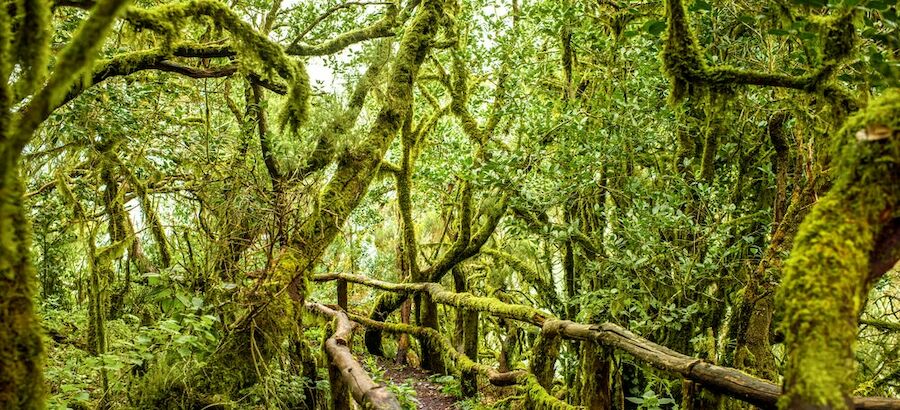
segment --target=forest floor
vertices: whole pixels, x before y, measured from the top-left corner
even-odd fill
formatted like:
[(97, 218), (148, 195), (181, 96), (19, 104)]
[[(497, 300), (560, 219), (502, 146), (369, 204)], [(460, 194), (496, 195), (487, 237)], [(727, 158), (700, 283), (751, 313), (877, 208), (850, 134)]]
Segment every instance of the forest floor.
[(419, 368), (395, 363), (392, 359), (378, 358), (378, 364), (385, 370), (384, 378), (395, 384), (402, 384), (406, 383), (416, 391), (416, 398), (419, 403), (418, 409), (436, 410), (454, 409), (458, 399), (442, 392), (442, 385), (432, 381), (434, 374)]

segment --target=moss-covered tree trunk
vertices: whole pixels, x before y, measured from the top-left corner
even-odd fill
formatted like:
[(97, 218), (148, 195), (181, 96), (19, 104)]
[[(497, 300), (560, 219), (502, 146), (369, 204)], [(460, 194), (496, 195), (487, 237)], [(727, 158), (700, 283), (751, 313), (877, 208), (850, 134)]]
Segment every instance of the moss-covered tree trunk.
[(532, 353), (530, 370), (535, 376), (539, 384), (549, 391), (552, 391), (553, 381), (555, 373), (555, 367), (562, 341), (557, 324), (545, 324), (532, 349)]
[(30, 239), (29, 228), (22, 202), (23, 185), (15, 165), (17, 161), (11, 150), (0, 141), (0, 328), (0, 409), (43, 409), (46, 391), (42, 376), (43, 352), (39, 323), (34, 311), (33, 298), (35, 290), (33, 269), (29, 257)]
[[(457, 350), (462, 352), (474, 362), (478, 363), (479, 312), (474, 310), (466, 309), (457, 309), (455, 321), (454, 343)], [(473, 370), (468, 371), (463, 371), (460, 380), (463, 397), (471, 398), (477, 396), (477, 373)], [(457, 267), (452, 270), (455, 291), (459, 293), (468, 292), (468, 287), (465, 271), (461, 267)]]
[[(257, 381), (260, 371), (279, 349), (289, 332), (292, 306), (305, 301), (309, 273), (326, 249), (332, 242), (351, 213), (359, 204), (380, 167), (386, 151), (412, 113), (412, 91), (419, 68), (429, 52), (432, 39), (438, 30), (443, 6), (443, 0), (425, 0), (417, 6), (415, 15), (403, 35), (390, 73), (385, 100), (372, 126), (362, 141), (342, 154), (337, 161), (337, 169), (318, 197), (318, 207), (298, 228), (283, 250), (260, 292), (248, 296), (248, 310), (206, 365), (191, 376), (190, 387), (204, 393), (232, 395)], [(209, 396), (198, 398), (195, 403), (202, 404)]]
[[(50, 41), (52, 34), (50, 1), (26, 1), (15, 7), (5, 7), (0, 13), (0, 409), (41, 409), (45, 407), (46, 388), (42, 376), (43, 351), (40, 328), (33, 306), (35, 276), (30, 261), (30, 227), (23, 204), (23, 186), (18, 167), (21, 154), (39, 126), (61, 102), (73, 82), (94, 57), (116, 16), (125, 6), (126, 0), (99, 0), (66, 47), (57, 54), (53, 72), (48, 75)], [(11, 76), (16, 64), (21, 73)], [(27, 101), (16, 101), (17, 93), (21, 99), (28, 95)], [(20, 103), (14, 113), (13, 107)]]
[(788, 170), (789, 164), (789, 147), (785, 138), (784, 127), (787, 115), (780, 111), (770, 118), (767, 127), (767, 133), (775, 151), (772, 166), (776, 179), (776, 188), (772, 208), (774, 229), (769, 245), (758, 265), (752, 270), (734, 319), (735, 335), (734, 366), (767, 380), (776, 380), (777, 372), (769, 336), (775, 309), (773, 290), (775, 279), (780, 272), (780, 255), (786, 240), (801, 216), (801, 204), (806, 202), (805, 191), (797, 188), (791, 200), (790, 210), (787, 201)]
[(896, 218), (900, 204), (900, 91), (894, 89), (871, 103), (866, 110), (851, 117), (834, 138), (839, 149), (834, 155), (836, 184), (814, 207), (802, 224), (794, 242), (792, 254), (785, 264), (783, 284), (778, 299), (784, 305), (787, 362), (785, 377), (785, 393), (778, 405), (785, 409), (846, 409), (852, 407), (850, 396), (855, 387), (856, 362), (853, 348), (858, 332), (858, 317), (864, 307), (872, 284), (897, 262), (900, 239), (900, 224)]

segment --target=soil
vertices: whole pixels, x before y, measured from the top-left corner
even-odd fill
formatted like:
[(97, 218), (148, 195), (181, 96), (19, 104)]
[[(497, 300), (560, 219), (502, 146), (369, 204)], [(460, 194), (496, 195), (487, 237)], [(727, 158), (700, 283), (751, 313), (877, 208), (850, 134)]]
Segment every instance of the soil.
[(419, 402), (418, 409), (437, 410), (456, 409), (457, 398), (441, 392), (441, 385), (433, 382), (428, 378), (434, 374), (419, 368), (407, 366), (394, 363), (392, 359), (378, 358), (378, 363), (385, 371), (384, 377), (395, 384), (401, 384), (406, 383), (413, 387), (416, 392), (416, 398)]

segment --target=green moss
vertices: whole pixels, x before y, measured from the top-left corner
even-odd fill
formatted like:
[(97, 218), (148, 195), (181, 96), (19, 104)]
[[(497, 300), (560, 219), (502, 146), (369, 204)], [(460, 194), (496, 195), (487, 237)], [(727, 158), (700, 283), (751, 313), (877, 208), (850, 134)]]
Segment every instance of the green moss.
[(823, 47), (822, 52), (824, 56), (824, 63), (829, 66), (833, 66), (839, 62), (847, 58), (852, 52), (857, 40), (856, 30), (853, 24), (855, 13), (849, 12), (840, 16), (820, 19), (819, 23), (823, 26), (820, 35), (823, 39)]
[(522, 385), (519, 389), (523, 390), (526, 398), (525, 402), (526, 408), (536, 410), (568, 410), (579, 409), (580, 407), (570, 405), (548, 393), (546, 389), (543, 388), (534, 375), (528, 374), (521, 378)]
[[(796, 76), (773, 73), (757, 72), (724, 65), (710, 67), (705, 60), (704, 52), (692, 30), (682, 0), (666, 0), (666, 15), (668, 23), (667, 35), (661, 55), (663, 62), (664, 72), (671, 82), (670, 103), (678, 103), (690, 95), (698, 96), (716, 88), (749, 85), (783, 87), (835, 96), (834, 85), (829, 83), (837, 64), (847, 57), (854, 47), (856, 36), (852, 22), (853, 14), (849, 13), (840, 17), (827, 19), (821, 23), (823, 28), (821, 35), (823, 39), (825, 59), (819, 68), (807, 74)], [(847, 104), (845, 100), (828, 98), (832, 103)]]
[(523, 281), (532, 285), (532, 286), (544, 302), (545, 306), (553, 308), (562, 306), (562, 303), (555, 289), (554, 284), (526, 263), (526, 262), (511, 254), (494, 249), (483, 249), (482, 253), (490, 255), (503, 261), (522, 275)]
[[(7, 12), (0, 12), (0, 78), (9, 79), (14, 62), (12, 47), (12, 25), (11, 18)], [(3, 109), (0, 113), (0, 122), (2, 135), (5, 137), (8, 127), (9, 114), (7, 112), (13, 99), (11, 87), (6, 80), (0, 83), (0, 105)]]
[(704, 77), (708, 68), (697, 39), (692, 30), (690, 30), (685, 9), (680, 0), (667, 0), (666, 5), (666, 14), (668, 25), (667, 35), (662, 53), (664, 71), (671, 83), (670, 102), (675, 103), (682, 101), (691, 91), (692, 83)]
[[(900, 202), (900, 173), (897, 166), (900, 161), (900, 91), (894, 89), (875, 101), (864, 111), (850, 118), (835, 137), (835, 186), (815, 206), (801, 226), (795, 240), (793, 251), (784, 268), (784, 281), (778, 297), (785, 311), (784, 325), (788, 360), (785, 378), (786, 393), (779, 403), (781, 408), (791, 408), (801, 405), (829, 406), (836, 409), (848, 408), (849, 398), (854, 386), (856, 363), (853, 348), (857, 335), (857, 321), (872, 282), (869, 261), (881, 229), (895, 214)], [(883, 139), (871, 140), (867, 137), (885, 129), (889, 130)]]
[(36, 94), (23, 110), (16, 127), (12, 150), (18, 155), (31, 138), (34, 131), (65, 98), (77, 79), (92, 62), (108, 33), (111, 25), (118, 15), (125, 7), (127, 0), (100, 0), (93, 8), (87, 19), (82, 23), (72, 40), (59, 55), (53, 72), (40, 92)]
[(559, 355), (562, 340), (559, 334), (559, 321), (553, 321), (544, 325), (541, 333), (534, 345), (531, 360), (531, 372), (541, 386), (548, 389), (552, 388), (553, 380), (555, 373), (556, 360)]

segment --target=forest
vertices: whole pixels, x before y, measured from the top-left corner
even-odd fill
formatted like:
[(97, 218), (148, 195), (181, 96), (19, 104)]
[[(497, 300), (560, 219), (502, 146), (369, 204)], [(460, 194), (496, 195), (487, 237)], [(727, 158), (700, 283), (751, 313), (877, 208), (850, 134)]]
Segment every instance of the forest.
[(900, 132), (900, 3), (887, 0), (4, 0), (0, 23), (0, 409), (445, 409), (790, 410), (900, 409)]

